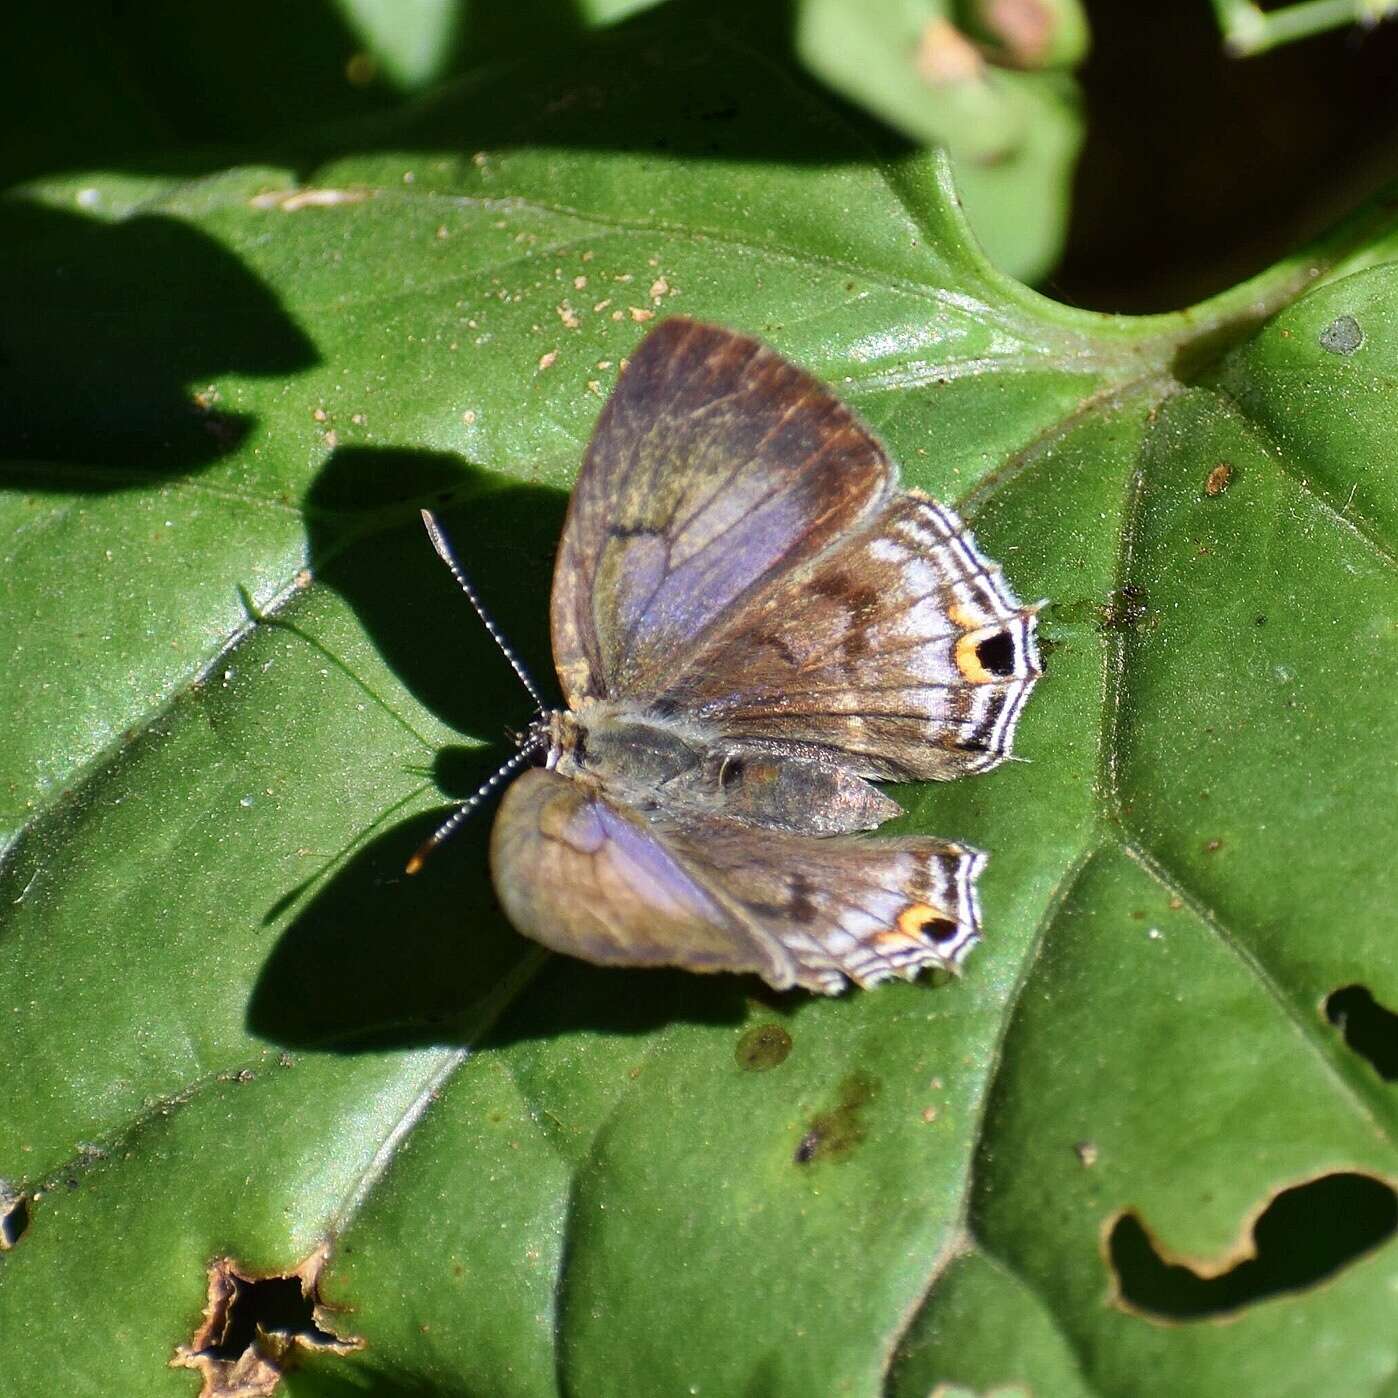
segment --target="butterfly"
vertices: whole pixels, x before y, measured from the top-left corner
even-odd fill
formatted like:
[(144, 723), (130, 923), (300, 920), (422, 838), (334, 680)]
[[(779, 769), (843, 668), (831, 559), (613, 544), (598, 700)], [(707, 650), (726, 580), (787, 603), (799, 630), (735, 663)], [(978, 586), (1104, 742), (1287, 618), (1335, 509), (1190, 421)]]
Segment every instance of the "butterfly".
[[(540, 706), (516, 753), (480, 794), (543, 754), (507, 787), (491, 832), (490, 860), (495, 893), (514, 928), (547, 947), (594, 963), (756, 973), (772, 986), (831, 994), (936, 967), (957, 971), (981, 932), (975, 884), (986, 856), (960, 843), (933, 838), (870, 839), (860, 835), (901, 812), (874, 783), (947, 779), (988, 771), (1009, 757), (1017, 719), (1041, 671), (1035, 639), (1036, 607), (1021, 605), (953, 512), (917, 490), (900, 490), (895, 468), (876, 440), (824, 386), (758, 341), (719, 327), (673, 317), (652, 330), (630, 358), (599, 418), (570, 501), (554, 572), (550, 616), (554, 661), (567, 708), (547, 710), (518, 661), (500, 644)], [(435, 519), (423, 511), (434, 545), (481, 610)], [(463, 806), (414, 858), (410, 868), (460, 820)]]

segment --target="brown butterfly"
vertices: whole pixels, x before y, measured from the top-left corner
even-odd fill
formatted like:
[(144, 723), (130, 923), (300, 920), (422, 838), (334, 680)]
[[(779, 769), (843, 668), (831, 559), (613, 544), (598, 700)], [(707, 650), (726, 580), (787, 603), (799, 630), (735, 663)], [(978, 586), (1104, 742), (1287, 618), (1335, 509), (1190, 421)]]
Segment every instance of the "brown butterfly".
[[(507, 790), (491, 834), (491, 870), (499, 899), (515, 928), (548, 947), (595, 963), (757, 973), (778, 990), (798, 986), (828, 994), (935, 966), (957, 970), (980, 933), (975, 883), (986, 856), (938, 838), (859, 839), (901, 810), (870, 781), (942, 780), (989, 770), (1008, 757), (1017, 718), (1041, 670), (1034, 637), (1036, 608), (1020, 605), (953, 513), (920, 492), (898, 490), (895, 469), (871, 434), (818, 382), (751, 338), (681, 318), (664, 321), (639, 346), (600, 416), (572, 496), (552, 583), (551, 624), (554, 658), (568, 709), (540, 712), (516, 754), (482, 793), (542, 751), (545, 765), (522, 774)], [(424, 512), (436, 548), (471, 593), (436, 522)], [(460, 821), (464, 807), (423, 847), (410, 869)]]

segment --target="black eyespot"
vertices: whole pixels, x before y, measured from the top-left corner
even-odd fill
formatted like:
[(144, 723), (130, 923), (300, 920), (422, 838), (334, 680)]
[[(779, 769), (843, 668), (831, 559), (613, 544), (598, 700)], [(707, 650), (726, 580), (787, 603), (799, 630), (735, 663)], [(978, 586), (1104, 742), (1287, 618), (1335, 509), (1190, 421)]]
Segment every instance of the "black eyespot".
[(959, 924), (953, 920), (939, 917), (926, 919), (919, 927), (920, 933), (934, 943), (941, 944), (954, 940), (959, 934)]
[(732, 789), (741, 782), (745, 769), (745, 759), (738, 757), (728, 757), (722, 764), (719, 774), (719, 782), (721, 789), (727, 791)]
[(1015, 672), (1016, 649), (1014, 639), (1008, 631), (1001, 631), (981, 640), (976, 646), (976, 657), (982, 667), (989, 673), (999, 678), (1012, 678)]

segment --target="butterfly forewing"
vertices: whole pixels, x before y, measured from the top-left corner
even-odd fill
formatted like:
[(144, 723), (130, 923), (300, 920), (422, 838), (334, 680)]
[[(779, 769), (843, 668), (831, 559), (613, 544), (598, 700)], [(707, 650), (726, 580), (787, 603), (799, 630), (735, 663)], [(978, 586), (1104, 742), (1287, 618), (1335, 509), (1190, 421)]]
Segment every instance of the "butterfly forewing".
[(690, 655), (742, 600), (819, 553), (874, 512), (891, 486), (892, 471), (882, 451), (845, 408), (816, 381), (758, 342), (719, 328), (678, 318), (664, 322), (638, 347), (599, 419), (570, 503), (554, 579), (551, 619), (555, 660), (564, 693), (573, 708), (584, 698), (649, 699), (663, 692), (679, 660)]
[(846, 761), (855, 772), (882, 779), (942, 779), (990, 769), (1008, 755), (1018, 714), (1039, 672), (1033, 609), (1022, 607), (953, 513), (920, 493), (895, 490), (895, 472), (876, 441), (827, 390), (754, 340), (678, 318), (661, 324), (639, 347), (600, 419), (571, 503), (553, 587), (554, 658), (571, 705), (586, 697), (639, 700), (714, 721), (725, 736), (807, 746)]

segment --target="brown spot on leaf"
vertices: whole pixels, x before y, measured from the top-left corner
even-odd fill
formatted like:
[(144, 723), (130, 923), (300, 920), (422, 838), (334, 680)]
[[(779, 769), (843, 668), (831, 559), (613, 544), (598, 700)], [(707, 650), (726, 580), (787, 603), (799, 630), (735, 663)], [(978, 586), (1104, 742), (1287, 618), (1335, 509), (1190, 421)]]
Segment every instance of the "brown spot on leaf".
[(735, 1049), (735, 1059), (740, 1067), (749, 1072), (762, 1072), (778, 1066), (786, 1060), (793, 1046), (792, 1037), (786, 1029), (776, 1023), (766, 1023), (751, 1027), (742, 1034)]
[(1138, 585), (1127, 584), (1110, 593), (1105, 605), (1099, 609), (1099, 628), (1108, 631), (1133, 631), (1140, 627), (1150, 615), (1146, 590)]
[(863, 1109), (877, 1096), (877, 1081), (865, 1073), (856, 1072), (846, 1077), (840, 1084), (838, 1102), (834, 1108), (817, 1114), (798, 1143), (794, 1156), (795, 1163), (805, 1165), (821, 1160), (835, 1162), (848, 1158), (865, 1138), (866, 1129), (862, 1116)]
[(1114, 1217), (1104, 1236), (1106, 1259), (1113, 1275), (1112, 1304), (1123, 1310), (1163, 1324), (1232, 1317), (1270, 1296), (1312, 1288), (1384, 1242), (1398, 1229), (1398, 1194), (1388, 1182), (1360, 1172), (1336, 1172), (1276, 1191), (1245, 1221), (1236, 1242), (1215, 1258), (1190, 1258), (1173, 1254), (1156, 1239), (1133, 1211)]
[(361, 1338), (340, 1336), (329, 1328), (326, 1310), (318, 1297), (318, 1280), (329, 1252), (322, 1246), (290, 1272), (267, 1275), (241, 1269), (233, 1258), (217, 1258), (208, 1269), (208, 1299), (201, 1323), (188, 1343), (178, 1346), (170, 1365), (198, 1370), (204, 1382), (198, 1398), (266, 1398), (277, 1390), (282, 1374), (293, 1364), (300, 1350), (345, 1354), (363, 1346)]

